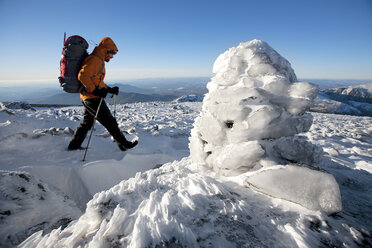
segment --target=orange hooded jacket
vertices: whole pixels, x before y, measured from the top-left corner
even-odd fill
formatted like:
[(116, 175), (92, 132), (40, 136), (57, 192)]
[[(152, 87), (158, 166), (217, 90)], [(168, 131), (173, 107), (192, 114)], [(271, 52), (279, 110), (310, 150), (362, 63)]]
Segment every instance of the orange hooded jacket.
[[(104, 82), (105, 72), (105, 65), (104, 61), (108, 50), (118, 51), (117, 47), (111, 38), (107, 37), (104, 37), (99, 44), (88, 57), (83, 60), (82, 68), (78, 74), (78, 78), (83, 85), (86, 89), (86, 94), (80, 94), (80, 98), (83, 100), (97, 98), (100, 96), (97, 96), (92, 93), (95, 89), (97, 87), (101, 88), (108, 87)], [(100, 73), (101, 67), (102, 69)]]

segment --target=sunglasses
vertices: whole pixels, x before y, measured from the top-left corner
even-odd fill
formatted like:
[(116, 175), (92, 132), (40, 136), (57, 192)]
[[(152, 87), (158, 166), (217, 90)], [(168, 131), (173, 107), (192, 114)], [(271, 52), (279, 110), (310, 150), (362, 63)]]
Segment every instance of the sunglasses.
[(107, 53), (115, 55), (117, 52), (118, 51), (109, 49), (108, 51), (107, 49)]

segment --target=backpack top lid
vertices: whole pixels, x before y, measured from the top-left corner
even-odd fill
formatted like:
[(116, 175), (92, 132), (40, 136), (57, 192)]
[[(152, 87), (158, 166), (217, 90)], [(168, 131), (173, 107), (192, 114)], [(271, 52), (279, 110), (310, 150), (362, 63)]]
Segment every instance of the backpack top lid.
[(82, 61), (88, 54), (87, 53), (87, 49), (89, 46), (85, 39), (80, 36), (76, 35), (68, 37), (68, 38), (65, 42), (63, 47), (62, 56), (67, 58), (74, 59), (78, 59)]
[(79, 45), (83, 47), (84, 49), (88, 49), (89, 45), (87, 41), (82, 37), (77, 35), (74, 35), (67, 38), (64, 44), (64, 47), (74, 45)]

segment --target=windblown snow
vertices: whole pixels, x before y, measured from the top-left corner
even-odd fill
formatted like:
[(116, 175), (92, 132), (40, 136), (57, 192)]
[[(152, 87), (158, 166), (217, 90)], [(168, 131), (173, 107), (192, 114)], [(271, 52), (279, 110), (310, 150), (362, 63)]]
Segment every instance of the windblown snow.
[(120, 128), (131, 138), (139, 137), (139, 146), (125, 153), (121, 152), (101, 125), (97, 123), (85, 163), (81, 162), (84, 151), (68, 152), (66, 148), (71, 136), (81, 119), (82, 109), (78, 107), (50, 108), (30, 108), (24, 105), (0, 105), (0, 167), (1, 171), (0, 190), (0, 246), (11, 247), (21, 243), (19, 247), (349, 247), (372, 246), (372, 218), (372, 136), (371, 117), (345, 116), (307, 112), (316, 94), (316, 86), (305, 82), (296, 82), (296, 76), (289, 63), (265, 42), (254, 40), (230, 49), (217, 58), (214, 68), (215, 76), (208, 85), (209, 92), (202, 103), (137, 103), (118, 106), (117, 118)]

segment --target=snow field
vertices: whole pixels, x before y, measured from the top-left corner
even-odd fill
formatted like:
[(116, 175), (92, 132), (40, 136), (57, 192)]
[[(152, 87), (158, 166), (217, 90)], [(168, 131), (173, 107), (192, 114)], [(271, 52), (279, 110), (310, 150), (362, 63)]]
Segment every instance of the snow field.
[[(124, 179), (134, 176), (136, 172), (150, 169), (170, 161), (184, 157), (189, 155), (187, 144), (188, 134), (193, 122), (193, 118), (197, 113), (190, 104), (138, 103), (140, 104), (122, 105), (117, 106), (117, 119), (120, 127), (128, 139), (134, 139), (140, 135), (140, 144), (134, 150), (124, 153), (119, 150), (116, 144), (110, 140), (108, 132), (97, 121), (85, 163), (80, 162), (85, 151), (67, 151), (67, 146), (71, 138), (72, 132), (78, 125), (82, 117), (82, 109), (78, 107), (73, 107), (50, 109), (41, 108), (36, 111), (19, 109), (10, 109), (14, 114), (0, 113), (5, 120), (0, 131), (0, 150), (3, 155), (1, 161), (1, 169), (10, 170), (22, 168), (22, 170), (31, 171), (45, 181), (59, 188), (79, 202), (79, 206), (84, 209), (87, 202), (95, 192), (107, 189)], [(74, 194), (79, 194), (79, 199), (75, 199)], [(126, 176), (119, 172), (123, 169)], [(87, 143), (88, 136), (83, 144), (83, 146)], [(57, 179), (54, 175), (60, 175)]]
[[(318, 211), (309, 210), (288, 200), (272, 197), (246, 185), (246, 177), (257, 172), (253, 171), (228, 177), (222, 176), (199, 164), (192, 163), (188, 158), (165, 165), (157, 169), (131, 176), (137, 168), (141, 171), (143, 167), (137, 165), (150, 160), (161, 152), (173, 159), (178, 155), (180, 160), (187, 152), (188, 136), (193, 126), (193, 120), (201, 110), (201, 103), (148, 103), (119, 106), (118, 114), (121, 128), (136, 129), (134, 134), (144, 142), (125, 156), (108, 137), (98, 123), (86, 163), (81, 163), (82, 152), (68, 152), (64, 150), (72, 136), (63, 132), (66, 126), (74, 129), (80, 120), (70, 120), (74, 113), (81, 111), (80, 107), (28, 110), (14, 110), (14, 116), (0, 111), (0, 137), (8, 137), (0, 141), (1, 169), (24, 170), (38, 170), (33, 177), (42, 178), (41, 185), (71, 185), (64, 193), (79, 192), (79, 187), (86, 184), (78, 181), (91, 182), (90, 187), (84, 187), (82, 202), (88, 202), (97, 189), (92, 186), (102, 187), (107, 184), (112, 175), (111, 184), (120, 179), (115, 176), (123, 175), (124, 179), (132, 177), (109, 190), (99, 193), (88, 206), (82, 218), (75, 218), (80, 225), (72, 224), (64, 229), (57, 229), (48, 234), (48, 228), (42, 228), (51, 248), (56, 244), (80, 244), (87, 247), (94, 236), (97, 242), (116, 244), (124, 240), (132, 247), (136, 247), (141, 232), (147, 239), (149, 245), (181, 243), (187, 238), (191, 238), (185, 243), (219, 247), (237, 246), (276, 247), (316, 247), (327, 245), (341, 247), (357, 247), (366, 243), (371, 234), (372, 175), (365, 170), (371, 168), (371, 134), (370, 125), (372, 118), (312, 113), (314, 120), (312, 127), (304, 135), (313, 143), (322, 146), (325, 152), (324, 159), (318, 165), (334, 175), (341, 191), (343, 210), (335, 216), (328, 216)], [(24, 218), (34, 219), (36, 223), (42, 223), (44, 218), (26, 209), (37, 209), (41, 201), (35, 198), (35, 202), (22, 205), (25, 210)], [(8, 235), (15, 229), (28, 231), (16, 222), (2, 222), (0, 229)], [(48, 130), (52, 128), (61, 128), (60, 135), (47, 133), (33, 140), (33, 130)], [(39, 247), (49, 247), (40, 232), (26, 242), (40, 243)], [(183, 129), (183, 135), (173, 135), (171, 125), (176, 121)], [(184, 228), (167, 228), (170, 219)], [(66, 240), (70, 233), (81, 233), (87, 235)], [(178, 230), (191, 229), (185, 237)], [(56, 217), (66, 213), (64, 203), (59, 204), (65, 210)], [(100, 215), (106, 211), (108, 220)], [(74, 172), (74, 177), (68, 175), (67, 171)], [(133, 224), (127, 228), (122, 222)], [(364, 163), (366, 169), (357, 166)], [(162, 128), (141, 129), (157, 126)], [(108, 232), (107, 222), (112, 227)], [(80, 168), (82, 173), (75, 176)], [(76, 206), (74, 211), (81, 212)], [(118, 208), (116, 215), (111, 214)], [(152, 226), (151, 221), (158, 224)], [(122, 237), (116, 233), (124, 233)], [(92, 152), (99, 150), (100, 154)], [(88, 173), (90, 166), (92, 174)]]

